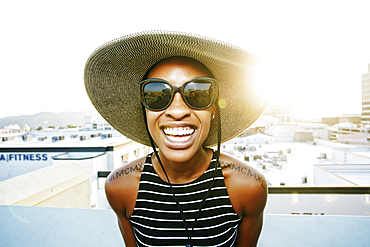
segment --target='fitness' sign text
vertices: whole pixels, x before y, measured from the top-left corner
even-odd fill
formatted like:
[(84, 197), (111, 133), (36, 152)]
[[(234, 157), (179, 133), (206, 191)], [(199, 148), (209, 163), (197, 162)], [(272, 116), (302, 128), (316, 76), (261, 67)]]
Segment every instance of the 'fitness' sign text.
[(39, 154), (41, 153), (33, 154), (20, 154), (16, 153), (18, 154), (0, 154), (0, 161), (4, 161), (8, 162), (13, 161), (47, 161), (48, 159), (48, 158), (47, 154)]

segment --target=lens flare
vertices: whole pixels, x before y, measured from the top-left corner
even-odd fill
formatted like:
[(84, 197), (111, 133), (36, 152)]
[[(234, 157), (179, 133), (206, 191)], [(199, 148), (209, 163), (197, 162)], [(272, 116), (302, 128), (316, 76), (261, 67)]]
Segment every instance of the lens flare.
[(225, 107), (226, 109), (227, 103), (224, 99), (223, 99), (219, 99), (218, 103), (220, 108), (224, 109)]
[(30, 224), (31, 222), (25, 214), (26, 211), (23, 209), (25, 209), (24, 207), (10, 206), (9, 205), (8, 209), (11, 215), (20, 222), (27, 224)]

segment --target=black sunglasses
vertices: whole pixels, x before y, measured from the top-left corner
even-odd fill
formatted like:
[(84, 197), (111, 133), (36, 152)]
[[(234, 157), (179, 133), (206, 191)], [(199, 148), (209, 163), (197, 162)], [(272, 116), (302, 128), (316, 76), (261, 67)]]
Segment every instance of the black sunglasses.
[(187, 105), (188, 106), (193, 109), (200, 110), (207, 109), (215, 103), (217, 97), (218, 91), (217, 81), (215, 79), (207, 77), (196, 77), (184, 83), (182, 86), (178, 87), (172, 85), (164, 79), (148, 79), (144, 80), (139, 83), (142, 103), (146, 108), (152, 111), (160, 111), (166, 109), (171, 104), (176, 92), (180, 92), (182, 98)]

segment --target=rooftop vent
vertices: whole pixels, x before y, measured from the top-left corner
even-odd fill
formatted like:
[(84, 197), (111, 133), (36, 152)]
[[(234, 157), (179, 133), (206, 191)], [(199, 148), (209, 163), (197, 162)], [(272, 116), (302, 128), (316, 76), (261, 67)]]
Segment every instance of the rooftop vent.
[(102, 134), (101, 137), (103, 139), (108, 138), (112, 138), (112, 134), (110, 133), (108, 134)]
[(11, 136), (7, 137), (3, 137), (1, 138), (2, 142), (11, 141), (12, 141), (16, 138), (14, 136)]
[(60, 141), (65, 139), (64, 136), (53, 136), (52, 139), (53, 142)]
[(31, 141), (33, 137), (33, 135), (29, 134), (25, 135), (23, 135), (22, 138), (23, 141)]
[(92, 138), (99, 137), (99, 134), (97, 133), (95, 134), (91, 134), (90, 138), (91, 137)]
[(89, 140), (91, 136), (89, 135), (81, 135), (80, 137), (80, 141)]
[(47, 137), (45, 136), (43, 137), (38, 137), (38, 141), (43, 141), (47, 139)]

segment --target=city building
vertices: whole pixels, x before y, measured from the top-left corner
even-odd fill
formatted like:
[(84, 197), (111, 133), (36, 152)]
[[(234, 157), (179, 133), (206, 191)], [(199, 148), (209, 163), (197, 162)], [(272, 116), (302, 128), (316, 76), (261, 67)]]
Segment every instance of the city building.
[(294, 122), (294, 110), (293, 101), (288, 99), (279, 97), (279, 95), (275, 95), (270, 101), (263, 114), (265, 116), (271, 116), (276, 118), (281, 122)]
[(14, 140), (15, 137), (26, 133), (29, 131), (30, 131), (30, 127), (26, 124), (22, 129), (19, 125), (15, 124), (13, 125), (6, 126), (2, 129), (0, 129), (0, 141), (5, 142), (3, 141), (7, 141)]
[(370, 125), (370, 63), (368, 66), (368, 73), (363, 74), (362, 77), (362, 110), (361, 121), (363, 124)]
[(367, 137), (370, 137), (370, 125), (365, 125), (361, 126), (354, 124), (351, 122), (345, 122), (343, 123), (335, 124), (335, 125), (328, 128), (329, 132), (329, 140), (337, 142), (348, 143), (349, 139), (367, 139)]
[(84, 119), (84, 129), (87, 130), (113, 130), (113, 127), (104, 120), (100, 121), (99, 122), (97, 116), (85, 116)]
[[(89, 171), (89, 183), (90, 191), (89, 196), (91, 207), (106, 207), (106, 202), (104, 192), (104, 179), (101, 179), (99, 174), (111, 171), (135, 159), (148, 153), (150, 149), (123, 136), (115, 130), (97, 130), (85, 131), (70, 129), (64, 130), (28, 132), (28, 133), (20, 136), (16, 136), (14, 139), (0, 142), (0, 184), (5, 181), (40, 170), (68, 163), (72, 163), (82, 167)], [(50, 169), (49, 173), (54, 173)], [(29, 179), (27, 176), (23, 179)], [(80, 170), (77, 168), (70, 168), (75, 169)]]
[(326, 124), (329, 126), (333, 126), (340, 123), (344, 123), (349, 122), (358, 125), (362, 124), (361, 123), (361, 115), (352, 115), (344, 114), (343, 116), (339, 117), (323, 117), (321, 122), (323, 123), (321, 124)]
[(313, 138), (328, 140), (329, 135), (328, 128), (327, 124), (309, 123), (276, 123), (265, 126), (264, 130), (260, 130), (265, 134), (273, 136), (276, 138), (276, 142), (286, 142), (293, 141), (294, 137), (299, 132), (311, 132)]

